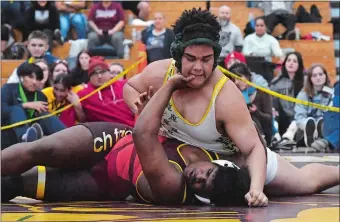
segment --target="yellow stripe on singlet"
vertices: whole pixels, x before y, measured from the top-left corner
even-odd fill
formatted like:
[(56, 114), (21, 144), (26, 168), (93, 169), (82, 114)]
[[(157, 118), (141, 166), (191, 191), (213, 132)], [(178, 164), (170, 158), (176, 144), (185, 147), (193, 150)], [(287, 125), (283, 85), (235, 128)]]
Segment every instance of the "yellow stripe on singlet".
[(172, 97), (171, 96), (170, 103), (173, 108), (173, 109), (177, 116), (181, 119), (187, 124), (191, 126), (197, 126), (203, 123), (203, 122), (209, 113), (213, 103), (215, 99), (219, 93), (223, 86), (227, 81), (228, 79), (227, 77), (223, 75), (216, 85), (215, 84), (214, 90), (212, 94), (210, 102), (208, 107), (204, 115), (201, 120), (197, 123), (192, 123), (187, 120), (180, 114), (175, 105)]

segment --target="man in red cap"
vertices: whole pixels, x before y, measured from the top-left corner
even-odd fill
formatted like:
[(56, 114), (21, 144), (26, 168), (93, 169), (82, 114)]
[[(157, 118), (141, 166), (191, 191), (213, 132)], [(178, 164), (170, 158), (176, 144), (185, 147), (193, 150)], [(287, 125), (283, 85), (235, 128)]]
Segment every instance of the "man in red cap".
[[(105, 88), (100, 90), (96, 93), (90, 97), (82, 101), (81, 104), (82, 110), (75, 110), (79, 122), (94, 122), (98, 121), (120, 123), (133, 127), (135, 122), (135, 117), (124, 101), (123, 98), (123, 87), (126, 81), (117, 81)], [(88, 87), (78, 92), (79, 99), (89, 94), (104, 84), (112, 78), (112, 75), (110, 73), (108, 64), (105, 62), (104, 58), (99, 56), (95, 56), (90, 59), (88, 73), (90, 77), (90, 80), (88, 84)]]

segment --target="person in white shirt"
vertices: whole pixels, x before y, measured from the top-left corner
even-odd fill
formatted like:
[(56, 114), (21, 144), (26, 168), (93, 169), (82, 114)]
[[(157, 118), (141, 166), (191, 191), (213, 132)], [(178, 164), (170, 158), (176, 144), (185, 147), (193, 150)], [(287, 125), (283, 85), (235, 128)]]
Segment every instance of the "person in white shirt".
[(296, 34), (294, 30), (295, 29), (295, 25), (297, 20), (295, 15), (293, 14), (293, 10), (292, 8), (294, 1), (282, 1), (273, 0), (269, 1), (263, 1), (259, 4), (259, 8), (263, 9), (265, 17), (266, 17), (266, 23), (268, 28), (268, 32), (271, 33), (273, 32), (276, 26), (280, 23), (286, 28), (286, 31), (281, 35), (277, 38), (282, 39), (295, 40), (296, 36)]
[(245, 39), (242, 53), (246, 56), (254, 56), (265, 57), (267, 61), (271, 61), (272, 57), (281, 57), (281, 59), (284, 55), (280, 47), (278, 40), (276, 39), (272, 36), (266, 33), (266, 27), (264, 19), (260, 17), (255, 20), (255, 33), (248, 35)]

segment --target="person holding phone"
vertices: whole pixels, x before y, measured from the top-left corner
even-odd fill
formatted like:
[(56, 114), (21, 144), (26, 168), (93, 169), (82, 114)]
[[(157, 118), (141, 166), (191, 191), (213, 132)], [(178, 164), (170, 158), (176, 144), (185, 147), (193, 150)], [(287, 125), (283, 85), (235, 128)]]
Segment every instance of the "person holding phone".
[(103, 1), (94, 4), (91, 8), (88, 18), (89, 22), (89, 26), (92, 31), (88, 35), (88, 49), (90, 50), (96, 47), (104, 44), (108, 44), (113, 46), (116, 51), (118, 57), (122, 59), (124, 52), (124, 47), (123, 42), (124, 38), (124, 34), (122, 30), (124, 26), (125, 17), (123, 8), (120, 3), (109, 1)]

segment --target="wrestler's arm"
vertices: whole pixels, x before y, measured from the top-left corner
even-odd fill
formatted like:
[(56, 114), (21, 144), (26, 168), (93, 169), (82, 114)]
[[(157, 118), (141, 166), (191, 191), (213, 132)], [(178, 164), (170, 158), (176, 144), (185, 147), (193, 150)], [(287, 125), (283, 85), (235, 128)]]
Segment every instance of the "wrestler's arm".
[(243, 101), (242, 94), (230, 80), (222, 90), (218, 98), (217, 105), (217, 111), (222, 113), (223, 119), (225, 130), (237, 147), (238, 147), (245, 158), (250, 171), (251, 181), (250, 191), (256, 191), (263, 192), (263, 190), (266, 174), (266, 154), (257, 132), (246, 105)]
[(169, 101), (173, 91), (173, 88), (170, 83), (166, 83), (151, 99), (146, 106), (137, 120), (133, 132), (133, 136), (134, 142), (143, 171), (144, 174), (150, 186), (153, 195), (156, 199), (155, 201), (162, 203), (179, 203), (181, 200), (181, 195), (183, 191), (184, 184), (183, 181), (182, 174), (175, 169), (169, 162), (166, 154), (162, 145), (158, 139), (158, 135), (161, 123), (161, 119), (165, 108)]
[(150, 64), (146, 67), (144, 69), (141, 73), (134, 76), (128, 80), (124, 86), (123, 93), (123, 97), (125, 102), (133, 113), (137, 114), (137, 108), (135, 104), (136, 100), (138, 100), (140, 94), (148, 91), (150, 86), (153, 86), (154, 93), (162, 85), (166, 71), (166, 65), (170, 63), (166, 60), (160, 60), (162, 61), (157, 61)]

